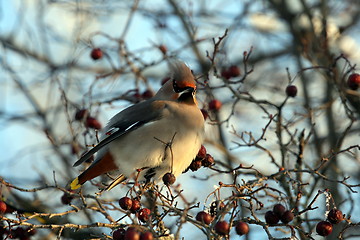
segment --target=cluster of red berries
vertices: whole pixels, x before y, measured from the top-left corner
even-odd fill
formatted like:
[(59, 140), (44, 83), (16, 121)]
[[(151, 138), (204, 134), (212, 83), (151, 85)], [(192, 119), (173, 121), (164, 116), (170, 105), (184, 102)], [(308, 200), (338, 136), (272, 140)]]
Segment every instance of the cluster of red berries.
[(154, 238), (153, 234), (149, 231), (139, 231), (141, 230), (135, 227), (129, 227), (125, 230), (124, 228), (120, 228), (114, 231), (113, 234), (113, 240), (153, 240)]
[(195, 159), (193, 160), (188, 169), (189, 169), (192, 171), (196, 171), (202, 167), (209, 167), (213, 165), (214, 164), (214, 160), (212, 156), (209, 154), (207, 154), (207, 152), (206, 148), (202, 145)]
[(221, 74), (221, 76), (225, 78), (225, 79), (229, 79), (234, 77), (238, 77), (241, 73), (239, 67), (235, 65), (233, 65), (227, 68), (222, 69)]
[(335, 208), (334, 208), (330, 210), (327, 216), (327, 221), (321, 221), (317, 224), (316, 228), (316, 232), (320, 235), (323, 236), (327, 236), (331, 234), (333, 229), (333, 224), (337, 224), (341, 222), (344, 218), (343, 213), (339, 210)]
[(149, 220), (151, 216), (151, 212), (150, 209), (146, 208), (141, 208), (141, 204), (139, 200), (134, 198), (135, 199), (132, 199), (128, 197), (122, 197), (119, 201), (119, 203), (120, 207), (124, 210), (130, 211), (132, 213), (136, 214), (139, 221), (144, 222), (150, 221)]
[[(226, 221), (219, 221), (215, 223), (214, 228), (215, 232), (220, 235), (228, 235), (230, 230), (230, 226), (228, 222)], [(196, 216), (196, 220), (205, 224), (208, 225), (213, 221), (215, 217), (214, 216), (211, 212), (211, 208), (209, 213), (202, 211), (198, 212)], [(248, 233), (249, 231), (249, 227), (247, 223), (240, 221), (235, 224), (235, 230), (239, 236), (244, 235)]]
[(294, 215), (290, 210), (286, 210), (286, 208), (281, 204), (274, 205), (272, 212), (271, 210), (266, 212), (265, 215), (265, 219), (266, 223), (270, 225), (274, 225), (278, 223), (280, 221), (286, 224), (287, 224), (293, 220), (294, 216)]
[(30, 240), (32, 236), (33, 236), (37, 233), (36, 229), (28, 228), (24, 228), (20, 227), (9, 229), (2, 227), (0, 227), (0, 239), (4, 239), (2, 238), (5, 234), (5, 239), (15, 239), (26, 240)]
[(101, 123), (95, 118), (91, 116), (90, 115), (88, 110), (86, 109), (80, 109), (75, 113), (75, 117), (74, 117), (76, 121), (83, 121), (86, 127), (96, 129), (101, 129), (102, 127)]
[(349, 88), (353, 90), (357, 90), (360, 86), (360, 74), (354, 73), (352, 74), (348, 77), (347, 84)]
[[(145, 223), (149, 221), (151, 217), (151, 213), (150, 209), (146, 208), (141, 208), (141, 204), (139, 200), (135, 198), (132, 199), (128, 197), (124, 197), (120, 198), (119, 203), (120, 207), (124, 210), (129, 211), (134, 214), (136, 214), (137, 217), (140, 222)], [(113, 232), (113, 239), (116, 240), (151, 240), (154, 238), (152, 233), (148, 231), (139, 231), (141, 230), (135, 227), (130, 227), (126, 229), (128, 230), (121, 228)]]

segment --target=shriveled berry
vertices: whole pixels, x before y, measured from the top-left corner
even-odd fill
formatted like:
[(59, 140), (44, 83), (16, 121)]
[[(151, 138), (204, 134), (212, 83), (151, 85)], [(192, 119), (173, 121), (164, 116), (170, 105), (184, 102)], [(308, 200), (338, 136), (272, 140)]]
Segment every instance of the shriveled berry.
[(297, 87), (294, 85), (288, 85), (286, 88), (286, 94), (290, 97), (295, 97), (297, 94)]
[(208, 105), (210, 110), (216, 111), (220, 110), (220, 109), (222, 106), (222, 102), (216, 99), (214, 99), (210, 101)]
[(207, 167), (209, 167), (213, 165), (215, 161), (214, 160), (212, 156), (213, 155), (207, 154), (206, 153), (206, 157), (201, 161), (202, 165), (202, 166)]
[(85, 124), (86, 127), (96, 129), (101, 129), (102, 127), (101, 123), (95, 118), (93, 117), (87, 117)]
[(189, 167), (191, 169), (189, 170), (196, 171), (201, 168), (202, 164), (200, 160), (193, 160)]
[(132, 199), (131, 199), (128, 197), (123, 197), (119, 199), (119, 203), (120, 207), (124, 210), (130, 210), (132, 206), (133, 202)]
[(173, 184), (176, 180), (176, 179), (175, 175), (169, 172), (169, 173), (164, 174), (163, 178), (162, 179), (164, 183), (164, 184), (168, 186)]
[(281, 217), (286, 210), (284, 206), (281, 204), (275, 204), (273, 208), (273, 211), (275, 215), (279, 218), (281, 218)]
[(84, 119), (84, 118), (88, 116), (89, 113), (87, 109), (82, 109), (78, 110), (75, 114), (75, 120), (80, 121)]
[(265, 219), (266, 223), (268, 223), (270, 225), (274, 225), (278, 223), (279, 221), (279, 219), (276, 214), (272, 211), (267, 211), (265, 215)]
[(330, 223), (335, 224), (336, 224), (340, 222), (344, 219), (343, 214), (340, 210), (334, 208), (330, 210), (327, 216), (327, 219)]
[(360, 74), (354, 73), (355, 74), (351, 74), (348, 78), (347, 84), (349, 88), (353, 90), (357, 90), (360, 86)]
[(196, 216), (196, 220), (204, 223), (208, 225), (209, 224), (212, 222), (213, 218), (210, 214), (204, 211), (199, 211), (201, 212), (198, 212)]
[(146, 208), (142, 208), (144, 209), (140, 209), (138, 213), (138, 219), (142, 222), (147, 222), (149, 220), (151, 212), (150, 209)]
[(220, 221), (216, 223), (214, 227), (216, 233), (218, 233), (220, 235), (228, 235), (229, 233), (230, 228), (228, 222), (224, 221)]
[(120, 228), (118, 229), (117, 229), (113, 232), (112, 237), (113, 235), (113, 240), (124, 240), (126, 230), (125, 232), (125, 229), (121, 228)]
[(206, 152), (207, 152), (205, 147), (202, 145), (201, 146), (198, 152), (196, 157), (200, 159), (202, 159), (206, 157)]
[(290, 222), (294, 219), (294, 215), (293, 212), (289, 211), (291, 210), (286, 210), (282, 215), (280, 218), (281, 221), (286, 224)]
[(132, 199), (132, 205), (130, 210), (132, 213), (136, 213), (141, 207), (141, 205), (140, 201), (136, 199)]
[(94, 60), (97, 60), (101, 58), (102, 58), (103, 54), (102, 50), (100, 48), (96, 48), (92, 50), (90, 56), (91, 54), (91, 58)]
[(248, 233), (249, 231), (249, 227), (247, 223), (241, 221), (239, 222), (235, 225), (235, 227), (236, 233), (241, 236), (242, 235), (244, 235)]
[(141, 233), (140, 240), (153, 240), (154, 238), (152, 233), (148, 231)]
[(316, 231), (319, 235), (323, 236), (327, 236), (331, 234), (333, 229), (333, 227), (331, 223), (326, 221), (322, 221), (318, 223), (316, 227)]
[(0, 214), (2, 214), (6, 212), (7, 208), (7, 206), (5, 202), (1, 201), (0, 202)]

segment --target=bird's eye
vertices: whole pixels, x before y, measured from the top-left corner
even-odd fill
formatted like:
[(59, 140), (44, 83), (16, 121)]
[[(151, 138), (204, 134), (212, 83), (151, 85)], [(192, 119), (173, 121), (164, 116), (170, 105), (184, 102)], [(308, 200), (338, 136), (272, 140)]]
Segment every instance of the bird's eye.
[(176, 93), (178, 93), (182, 92), (183, 88), (182, 90), (177, 84), (174, 78), (173, 83), (173, 88)]

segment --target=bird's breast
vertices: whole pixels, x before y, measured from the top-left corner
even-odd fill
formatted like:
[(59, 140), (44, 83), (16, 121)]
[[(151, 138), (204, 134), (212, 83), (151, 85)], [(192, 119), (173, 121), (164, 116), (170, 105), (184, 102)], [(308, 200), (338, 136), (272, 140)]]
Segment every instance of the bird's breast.
[[(184, 112), (185, 117), (178, 114), (172, 114), (171, 109), (167, 116), (155, 121), (147, 123), (135, 130), (110, 143), (109, 149), (115, 160), (116, 164), (124, 175), (128, 177), (135, 174), (137, 169), (145, 169), (143, 175), (145, 175), (146, 169), (152, 169), (156, 171), (154, 178), (161, 178), (166, 172), (171, 172), (176, 176), (182, 173), (190, 164), (195, 157), (203, 141), (203, 121), (199, 120), (199, 115), (189, 114), (189, 112)], [(201, 112), (199, 111), (200, 117), (203, 118)]]

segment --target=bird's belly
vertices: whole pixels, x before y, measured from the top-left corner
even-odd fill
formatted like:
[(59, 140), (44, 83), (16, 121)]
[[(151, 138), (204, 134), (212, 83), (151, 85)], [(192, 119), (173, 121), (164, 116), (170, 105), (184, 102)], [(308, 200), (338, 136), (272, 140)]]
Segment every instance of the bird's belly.
[[(137, 169), (143, 169), (140, 175), (143, 177), (148, 169), (153, 169), (155, 174), (154, 179), (160, 178), (166, 173), (171, 171), (176, 177), (183, 172), (190, 164), (197, 154), (202, 142), (202, 132), (198, 132), (191, 129), (182, 128), (182, 130), (170, 124), (161, 124), (158, 128), (154, 125), (159, 124), (153, 122), (145, 125), (112, 142), (110, 148), (116, 164), (122, 173), (127, 177), (135, 176)], [(154, 132), (154, 127), (160, 131)]]

